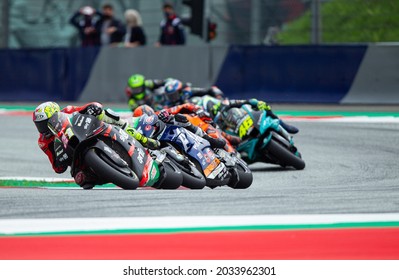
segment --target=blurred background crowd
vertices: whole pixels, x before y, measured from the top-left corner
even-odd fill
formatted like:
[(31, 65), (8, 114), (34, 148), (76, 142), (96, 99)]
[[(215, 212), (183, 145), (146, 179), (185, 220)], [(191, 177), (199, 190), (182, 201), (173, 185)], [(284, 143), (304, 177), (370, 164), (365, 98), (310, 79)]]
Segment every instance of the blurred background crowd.
[[(167, 13), (173, 18), (170, 11), (165, 11), (165, 4), (170, 4), (170, 9), (180, 21), (175, 27), (181, 28), (181, 39), (166, 40), (166, 44), (202, 45), (211, 42), (215, 44), (264, 44), (268, 45), (281, 44), (342, 43), (375, 42), (391, 42), (398, 41), (399, 19), (399, 1), (395, 0), (211, 0), (207, 1), (199, 0), (192, 1), (174, 0), (166, 1), (156, 0), (2, 0), (0, 19), (0, 47), (22, 48), (20, 47), (68, 47), (86, 44), (120, 44), (118, 46), (159, 45), (162, 33), (166, 33), (169, 27), (165, 26), (162, 32), (160, 23), (168, 19)], [(97, 35), (85, 43), (81, 42), (84, 34), (83, 28), (75, 28), (85, 22), (89, 16), (94, 29), (97, 28)], [(198, 31), (188, 19), (195, 17), (205, 18), (203, 30)]]

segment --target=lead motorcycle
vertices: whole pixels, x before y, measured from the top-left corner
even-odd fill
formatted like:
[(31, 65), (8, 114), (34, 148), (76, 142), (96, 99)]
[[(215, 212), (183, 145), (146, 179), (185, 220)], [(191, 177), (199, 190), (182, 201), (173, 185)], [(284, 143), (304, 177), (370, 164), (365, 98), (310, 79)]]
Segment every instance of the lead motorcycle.
[(283, 167), (293, 167), (298, 170), (305, 169), (305, 163), (295, 145), (292, 137), (280, 124), (279, 119), (274, 119), (267, 115), (267, 110), (255, 111), (248, 105), (244, 105), (239, 108), (230, 108), (223, 110), (216, 115), (215, 122), (223, 123), (223, 120), (229, 119), (229, 114), (233, 113), (229, 110), (239, 110), (242, 116), (238, 122), (234, 131), (225, 131), (237, 135), (243, 140), (236, 148), (240, 153), (243, 159), (249, 164), (257, 162), (261, 162), (277, 164)]
[(183, 179), (180, 169), (166, 158), (158, 158), (154, 160), (151, 155), (141, 144), (122, 129), (100, 121), (94, 116), (82, 114), (76, 114), (71, 117), (64, 113), (60, 112), (53, 115), (49, 120), (48, 126), (58, 141), (55, 141), (55, 151), (60, 150), (58, 146), (62, 145), (68, 156), (71, 160), (71, 173), (74, 177), (79, 171), (83, 170), (91, 180), (89, 184), (82, 185), (83, 188), (90, 189), (97, 185), (101, 185), (107, 183), (112, 183), (124, 189), (135, 189), (139, 187), (148, 186), (159, 188), (175, 189), (181, 185)]

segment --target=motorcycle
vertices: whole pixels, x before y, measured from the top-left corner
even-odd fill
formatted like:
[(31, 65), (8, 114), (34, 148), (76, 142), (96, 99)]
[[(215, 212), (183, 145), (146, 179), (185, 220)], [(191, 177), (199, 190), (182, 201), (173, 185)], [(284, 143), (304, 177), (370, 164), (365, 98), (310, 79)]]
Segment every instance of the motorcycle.
[(144, 114), (133, 119), (133, 127), (146, 136), (159, 140), (162, 145), (161, 151), (169, 156), (180, 169), (183, 175), (183, 185), (187, 187), (196, 189), (203, 188), (205, 185), (211, 187), (226, 185), (230, 182), (231, 176), (223, 162), (219, 158), (212, 149), (208, 141), (177, 125), (165, 123), (159, 120), (156, 114), (148, 115)]
[(225, 138), (220, 130), (214, 127), (209, 123), (204, 121), (203, 119), (196, 115), (192, 114), (184, 114), (189, 121), (194, 125), (201, 128), (204, 131), (211, 137), (225, 140), (226, 144), (222, 150), (221, 148), (215, 149), (215, 151), (219, 157), (224, 163), (228, 169), (232, 176), (232, 178), (228, 185), (233, 188), (238, 189), (242, 189), (247, 188), (251, 185), (253, 180), (253, 176), (251, 171), (247, 164), (239, 157), (236, 150), (228, 140), (229, 139)]
[(107, 183), (113, 183), (124, 189), (135, 189), (139, 187), (148, 186), (158, 188), (173, 189), (177, 188), (181, 185), (183, 178), (179, 168), (166, 158), (158, 158), (154, 160), (147, 150), (136, 140), (127, 133), (121, 128), (100, 121), (92, 115), (78, 114), (73, 115), (71, 119), (66, 113), (59, 112), (51, 117), (48, 124), (49, 128), (56, 137), (55, 146), (55, 151), (62, 150), (66, 150), (66, 155), (71, 161), (71, 173), (73, 177), (80, 171), (87, 173), (91, 179), (91, 183), (82, 185), (83, 189), (90, 189), (97, 185), (101, 185)]
[[(280, 124), (279, 119), (274, 119), (267, 115), (267, 111), (253, 111), (249, 105), (244, 105), (237, 109), (242, 110), (243, 116), (239, 121), (233, 133), (239, 136), (243, 141), (237, 147), (237, 151), (241, 153), (242, 158), (246, 163), (251, 164), (257, 162), (261, 162), (277, 164), (283, 167), (291, 166), (298, 170), (305, 169), (305, 163), (301, 155), (295, 145), (292, 137)], [(217, 113), (214, 121), (217, 122), (228, 117), (229, 111), (233, 108)]]

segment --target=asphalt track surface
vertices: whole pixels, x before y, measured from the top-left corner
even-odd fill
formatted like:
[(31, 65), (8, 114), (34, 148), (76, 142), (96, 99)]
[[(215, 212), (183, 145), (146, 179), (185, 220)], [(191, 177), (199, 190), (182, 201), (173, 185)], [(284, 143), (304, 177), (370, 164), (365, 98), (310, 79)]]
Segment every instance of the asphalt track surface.
[[(254, 174), (254, 182), (248, 190), (235, 190), (225, 187), (215, 189), (191, 190), (147, 190), (127, 191), (116, 189), (86, 191), (79, 189), (67, 190), (59, 189), (15, 188), (0, 188), (0, 218), (43, 218), (164, 216), (295, 214), (381, 213), (399, 213), (399, 123), (325, 123), (308, 121), (295, 123), (301, 131), (294, 139), (307, 165), (303, 171), (287, 170), (267, 164), (256, 164), (251, 166)], [(49, 177), (70, 178), (69, 172), (57, 176), (52, 170), (47, 159), (37, 146), (37, 134), (29, 116), (0, 116), (0, 148), (0, 177), (9, 176)]]

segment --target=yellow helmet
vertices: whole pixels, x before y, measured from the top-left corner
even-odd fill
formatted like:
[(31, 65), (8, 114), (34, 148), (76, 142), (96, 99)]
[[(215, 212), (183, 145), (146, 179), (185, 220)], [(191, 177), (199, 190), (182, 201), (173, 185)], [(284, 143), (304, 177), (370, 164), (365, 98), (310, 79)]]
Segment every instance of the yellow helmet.
[(44, 134), (49, 133), (50, 131), (47, 125), (49, 118), (55, 114), (55, 113), (60, 112), (60, 108), (58, 104), (54, 102), (45, 102), (36, 107), (35, 111), (33, 113), (33, 121), (35, 124), (39, 133)]

